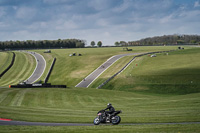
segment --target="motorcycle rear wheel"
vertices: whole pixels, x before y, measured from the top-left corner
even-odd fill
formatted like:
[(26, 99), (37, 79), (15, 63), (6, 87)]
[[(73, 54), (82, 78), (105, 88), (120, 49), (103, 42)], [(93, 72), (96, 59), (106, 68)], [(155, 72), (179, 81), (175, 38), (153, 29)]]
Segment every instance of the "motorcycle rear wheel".
[(96, 117), (93, 122), (95, 126), (96, 125), (99, 125), (100, 124), (100, 120), (99, 117)]
[(119, 124), (121, 120), (121, 117), (119, 116), (114, 116), (111, 120), (112, 124), (115, 125)]

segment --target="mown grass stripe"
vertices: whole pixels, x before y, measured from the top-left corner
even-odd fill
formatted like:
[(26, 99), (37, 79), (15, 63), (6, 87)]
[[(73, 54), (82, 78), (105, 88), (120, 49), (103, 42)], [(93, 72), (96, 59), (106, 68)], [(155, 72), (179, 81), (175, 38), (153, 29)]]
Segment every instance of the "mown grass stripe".
[(6, 90), (1, 93), (0, 94), (0, 103), (5, 99), (6, 99), (9, 93), (15, 90)]
[(24, 90), (20, 90), (15, 96), (12, 100), (11, 105), (12, 106), (21, 106), (21, 104), (23, 100), (25, 95), (30, 89), (22, 89)]
[(45, 113), (47, 112), (51, 113), (55, 113), (59, 112), (59, 114), (62, 113), (60, 114), (71, 113), (75, 113), (79, 114), (84, 113), (93, 113), (95, 112), (96, 114), (96, 111), (87, 110), (83, 110), (73, 109), (67, 108), (63, 109), (59, 108), (52, 108), (48, 107), (50, 108), (46, 107), (47, 108), (39, 107), (32, 108), (30, 107), (31, 108), (26, 107), (22, 106), (24, 107), (12, 106), (0, 106), (0, 109), (3, 110), (12, 110), (17, 112), (19, 111), (23, 111), (28, 112), (26, 111), (31, 112), (45, 112)]
[[(9, 113), (19, 115), (35, 116), (47, 116), (51, 117), (52, 115), (52, 113), (50, 112), (46, 112), (48, 111), (44, 112), (42, 112), (38, 113), (40, 112), (36, 112), (30, 111), (32, 112), (27, 112), (19, 111), (7, 110), (6, 113)], [(84, 114), (80, 112), (79, 114), (71, 112), (70, 113), (68, 112), (64, 113), (63, 114), (61, 113), (54, 113), (53, 116), (56, 117), (54, 116), (60, 117), (64, 117), (68, 116), (75, 117), (82, 117), (84, 118), (86, 114), (88, 114), (87, 117), (91, 117), (91, 118), (95, 117), (93, 116), (89, 113), (84, 113), (85, 115), (83, 115), (81, 114)]]
[(2, 106), (9, 106), (13, 98), (16, 94), (18, 91), (18, 89), (15, 89), (13, 90), (8, 93), (7, 94), (7, 95), (2, 101), (0, 104)]
[[(177, 111), (175, 108), (177, 107), (175, 107), (168, 110), (162, 109), (148, 110), (148, 112), (147, 113), (144, 109), (132, 111), (124, 111), (127, 113), (122, 113), (121, 116), (132, 117), (143, 117), (141, 116), (149, 117), (149, 114), (152, 114), (151, 117), (154, 116), (160, 116), (164, 115), (173, 116), (179, 116), (183, 115), (178, 111), (182, 109), (180, 107)], [(55, 113), (62, 115), (69, 115), (67, 114), (79, 115), (83, 113), (86, 114), (93, 114), (97, 112), (95, 111), (87, 111), (67, 110), (63, 110), (62, 112), (59, 110), (55, 110), (51, 108), (47, 108), (46, 110), (42, 110), (42, 111), (37, 109), (35, 110), (28, 109), (26, 110), (22, 109), (10, 108), (2, 108), (2, 107), (0, 108), (2, 111), (11, 110), (13, 112), (25, 112), (36, 113), (53, 114), (57, 114)], [(195, 108), (191, 108), (189, 109), (184, 111), (184, 114), (188, 114), (188, 115), (192, 113), (196, 113), (196, 115), (199, 111), (198, 110), (194, 111)], [(131, 116), (130, 113), (133, 113)]]
[(15, 61), (15, 56), (16, 56), (14, 52), (12, 52), (13, 56), (12, 55), (12, 59), (10, 63), (8, 61), (9, 65), (7, 67), (7, 69), (6, 67), (0, 75), (0, 77), (1, 77), (10, 70), (10, 67), (11, 69)]
[(7, 65), (8, 67), (10, 62), (12, 58), (12, 57), (10, 52), (0, 52), (0, 58), (1, 56), (0, 61), (0, 73), (4, 71), (5, 68), (7, 68)]
[(30, 77), (30, 75), (33, 70), (34, 65), (35, 67), (35, 62), (31, 62), (28, 60), (32, 60), (33, 57), (28, 54), (24, 53), (16, 52), (16, 60), (13, 66), (4, 76), (0, 81), (0, 86), (8, 86), (10, 84), (15, 84), (19, 83), (20, 80), (25, 80), (29, 75)]
[(22, 57), (22, 54), (19, 54), (17, 51), (16, 53), (16, 61), (14, 62), (14, 66), (12, 67), (8, 73), (7, 72), (4, 78), (3, 76), (4, 80), (4, 81), (1, 82), (1, 86), (5, 86), (13, 83), (16, 82), (17, 79), (19, 83), (20, 78), (19, 80), (19, 76), (20, 72), (17, 71), (21, 70), (19, 71), (23, 70), (22, 67), (23, 69), (23, 65), (25, 61)]
[(25, 71), (24, 72), (23, 79), (28, 79), (26, 78), (30, 76), (30, 74), (32, 74), (36, 66), (35, 63), (36, 65), (33, 55), (25, 53), (24, 52), (25, 56), (27, 63), (27, 64), (28, 65), (24, 66)]
[[(199, 94), (194, 94), (179, 96), (169, 96), (157, 95), (155, 96), (151, 95), (139, 94), (127, 92), (123, 92), (103, 90), (85, 89), (80, 88), (78, 89), (59, 89), (55, 88), (48, 89), (34, 88), (27, 92), (24, 97), (21, 106), (12, 106), (12, 102), (20, 92), (27, 89), (19, 89), (6, 101), (4, 100), (5, 103), (4, 106), (0, 106), (1, 116), (7, 117), (18, 120), (44, 121), (49, 122), (55, 121), (64, 122), (74, 122), (78, 121), (83, 122), (91, 122), (96, 115), (99, 110), (105, 108), (107, 102), (111, 102), (115, 106), (116, 110), (121, 110), (124, 112), (120, 115), (124, 122), (148, 122), (152, 121), (154, 122), (158, 119), (159, 122), (176, 121), (185, 121), (186, 119), (189, 121), (195, 121), (200, 117), (196, 114), (199, 114), (199, 99), (198, 101)], [(49, 99), (53, 100), (49, 104)]]

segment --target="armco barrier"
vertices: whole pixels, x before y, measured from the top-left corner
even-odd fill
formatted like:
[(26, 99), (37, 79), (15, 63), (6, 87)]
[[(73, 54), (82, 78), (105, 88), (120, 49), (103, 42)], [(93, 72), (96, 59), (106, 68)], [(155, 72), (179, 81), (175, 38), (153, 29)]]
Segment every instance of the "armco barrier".
[(169, 52), (176, 51), (174, 50), (171, 50), (167, 51), (162, 51), (154, 52), (150, 52), (138, 55), (134, 56), (131, 60), (132, 61), (130, 61), (119, 71), (109, 78), (107, 80), (97, 87), (97, 89), (99, 89), (103, 87), (105, 85), (111, 80), (125, 69), (136, 57), (139, 57), (145, 55), (158, 53)]
[(16, 85), (9, 85), (9, 88), (67, 88), (67, 86), (65, 85), (52, 85), (49, 83), (47, 84), (32, 84), (18, 85), (20, 84)]
[(45, 79), (44, 83), (47, 83), (49, 78), (54, 66), (56, 59), (55, 57), (54, 59), (51, 66), (49, 71)]
[(15, 59), (15, 53), (13, 52), (12, 51), (13, 55), (12, 60), (9, 66), (0, 74), (0, 78), (13, 66)]

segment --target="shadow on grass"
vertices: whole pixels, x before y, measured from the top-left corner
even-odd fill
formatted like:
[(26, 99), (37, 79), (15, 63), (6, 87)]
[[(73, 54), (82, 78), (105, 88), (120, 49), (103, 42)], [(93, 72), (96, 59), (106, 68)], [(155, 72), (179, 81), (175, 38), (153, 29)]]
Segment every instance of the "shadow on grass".
[(123, 91), (140, 92), (154, 93), (161, 94), (176, 94), (180, 95), (185, 94), (196, 93), (200, 92), (200, 69), (198, 68), (185, 68), (183, 69), (179, 69), (165, 70), (156, 74), (148, 75), (129, 76), (125, 78), (122, 78), (118, 77), (118, 78), (113, 80), (103, 87), (104, 89), (117, 90)]
[(118, 90), (121, 91), (138, 92), (152, 93), (159, 94), (170, 94), (181, 95), (195, 93), (199, 93), (200, 91), (200, 84), (136, 84), (132, 85), (124, 85), (123, 87), (114, 89), (109, 85), (102, 89)]

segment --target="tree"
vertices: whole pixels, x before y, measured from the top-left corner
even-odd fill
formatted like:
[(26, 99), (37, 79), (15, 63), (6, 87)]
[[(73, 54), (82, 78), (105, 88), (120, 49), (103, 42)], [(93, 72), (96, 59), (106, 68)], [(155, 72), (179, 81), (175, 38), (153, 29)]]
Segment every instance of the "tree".
[(93, 40), (91, 43), (92, 48), (93, 47), (95, 46), (95, 42)]
[(123, 46), (127, 46), (127, 42), (123, 41), (120, 41), (119, 44), (121, 44)]
[(76, 42), (76, 48), (84, 48), (85, 46), (85, 44), (79, 41), (80, 42)]
[(119, 42), (115, 42), (115, 46), (119, 46), (121, 44)]
[(195, 40), (190, 40), (190, 43), (197, 43), (197, 41)]
[(102, 42), (100, 41), (97, 43), (98, 47), (101, 47), (102, 46)]

